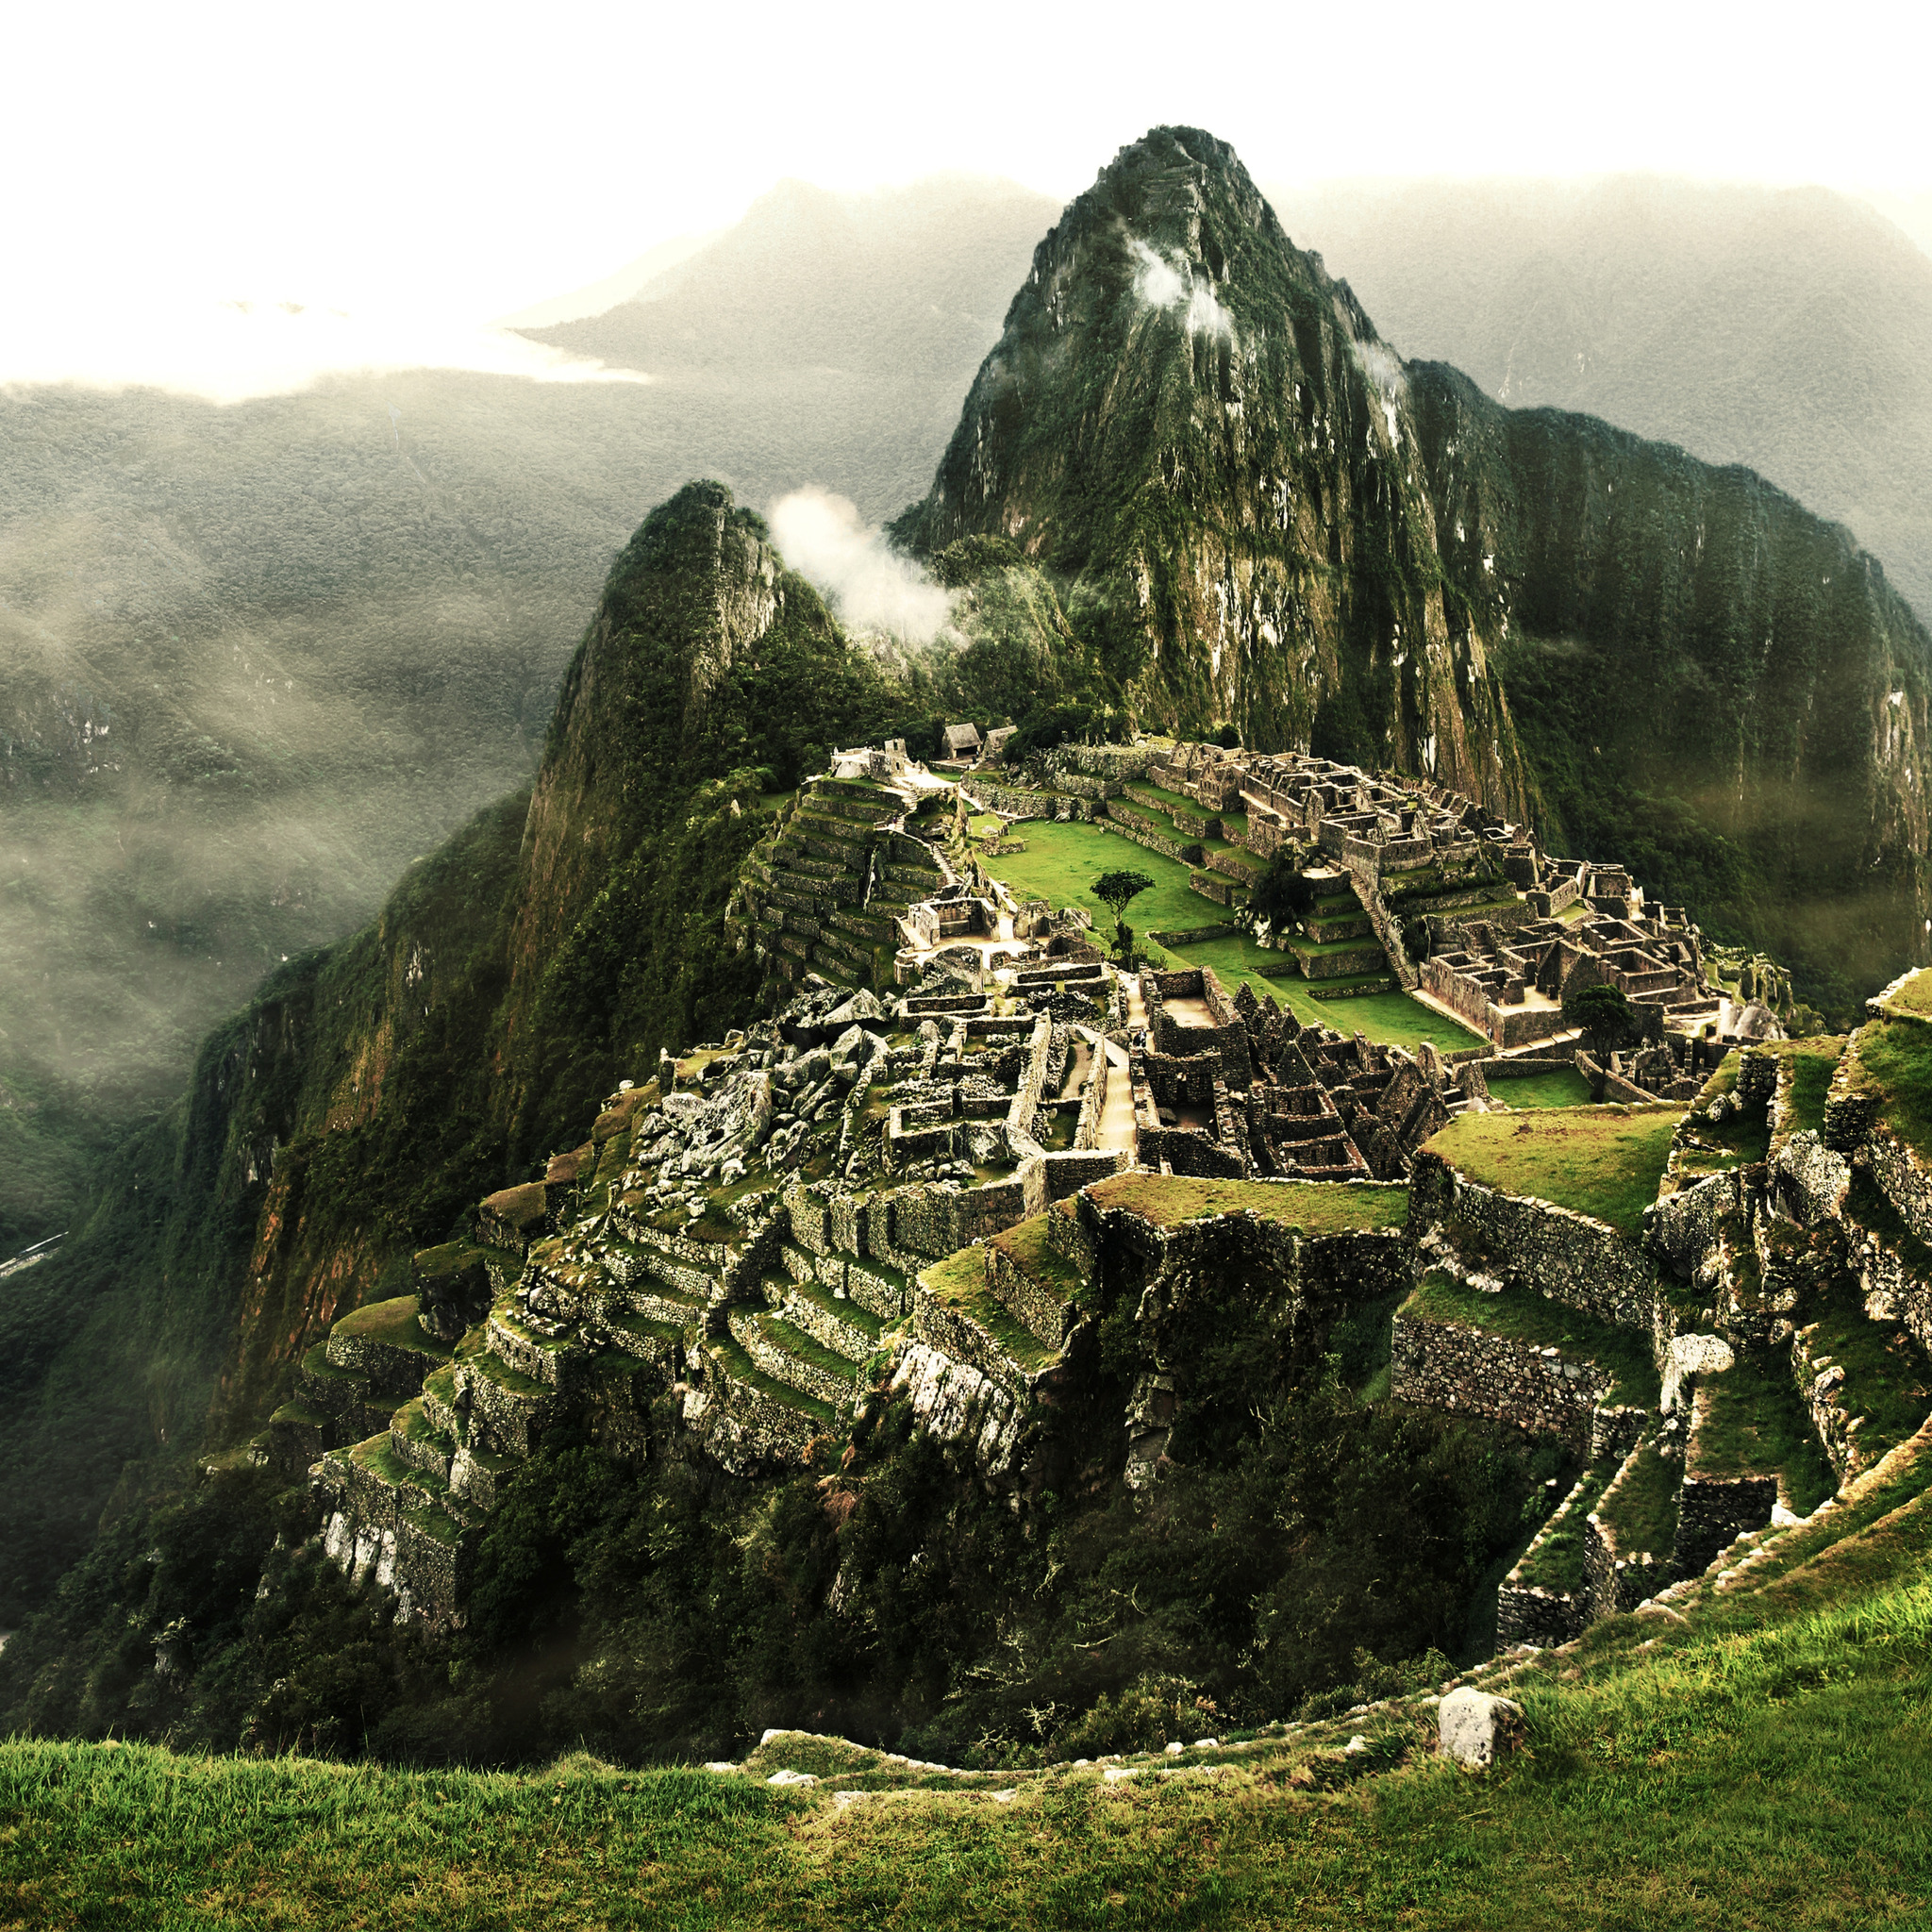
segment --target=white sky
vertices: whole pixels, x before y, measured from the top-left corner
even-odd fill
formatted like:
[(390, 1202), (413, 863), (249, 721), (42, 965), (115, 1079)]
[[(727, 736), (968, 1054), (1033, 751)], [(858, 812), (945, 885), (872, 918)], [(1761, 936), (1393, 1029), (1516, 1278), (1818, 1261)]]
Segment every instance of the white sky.
[[(1026, 6), (566, 4), (519, 11), (362, 0), (76, 6), (19, 0), (0, 16), (0, 178), (7, 183), (0, 380), (71, 373), (107, 380), (174, 359), (192, 386), (258, 361), (455, 360), (534, 367), (516, 347), (480, 348), (468, 332), (483, 321), (600, 277), (667, 236), (725, 225), (782, 175), (858, 189), (951, 168), (1008, 175), (1062, 199), (1080, 191), (1119, 145), (1161, 121), (1203, 125), (1234, 142), (1257, 180), (1301, 184), (1359, 175), (1574, 175), (1629, 169), (1914, 195), (1932, 188), (1922, 98), (1931, 33), (1923, 8), (1854, 0), (1825, 8), (1757, 4), (1441, 5)], [(316, 305), (305, 318), (210, 308), (235, 298)]]

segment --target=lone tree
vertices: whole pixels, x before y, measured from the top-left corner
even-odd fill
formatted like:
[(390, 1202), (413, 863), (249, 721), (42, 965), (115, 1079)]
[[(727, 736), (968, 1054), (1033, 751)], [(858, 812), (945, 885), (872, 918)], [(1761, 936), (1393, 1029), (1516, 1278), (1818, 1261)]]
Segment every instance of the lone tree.
[(1584, 1031), (1593, 1053), (1600, 1059), (1634, 1037), (1637, 1030), (1631, 1003), (1620, 986), (1607, 982), (1597, 982), (1566, 991), (1561, 1003), (1564, 1019)]
[(1116, 922), (1115, 955), (1124, 961), (1129, 959), (1133, 938), (1132, 929), (1124, 924), (1124, 910), (1134, 898), (1153, 887), (1156, 882), (1150, 877), (1137, 872), (1122, 870), (1106, 872), (1093, 881), (1091, 891), (1113, 912)]

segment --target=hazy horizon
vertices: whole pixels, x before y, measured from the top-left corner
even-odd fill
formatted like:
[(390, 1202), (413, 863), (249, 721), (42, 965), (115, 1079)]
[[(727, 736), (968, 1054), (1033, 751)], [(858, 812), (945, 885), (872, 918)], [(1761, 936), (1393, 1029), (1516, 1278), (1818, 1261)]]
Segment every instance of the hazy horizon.
[[(1191, 122), (1232, 142), (1258, 183), (1301, 193), (1427, 179), (1569, 184), (1635, 172), (1691, 182), (1823, 187), (1866, 200), (1932, 250), (1932, 168), (1915, 133), (1915, 62), (1871, 56), (1895, 47), (1894, 13), (1856, 6), (1824, 43), (1737, 35), (1728, 17), (1650, 5), (1624, 10), (1614, 38), (1515, 4), (1441, 17), (1414, 6), (1379, 9), (1372, 29), (1310, 9), (1236, 8), (1217, 19), (1229, 58), (1189, 65), (1150, 58), (1167, 23), (1149, 8), (1116, 12), (1103, 27), (1065, 8), (1029, 16), (1026, 47), (917, 24), (873, 5), (841, 8), (835, 22), (762, 6), (741, 10), (727, 67), (703, 24), (582, 5), (549, 16), (541, 37), (453, 36), (426, 10), (363, 8), (263, 16), (223, 5), (125, 19), (111, 35), (53, 10), (11, 29), (16, 73), (32, 75), (0, 137), (19, 195), (9, 244), (16, 297), (0, 318), (0, 383), (153, 384), (223, 400), (287, 391), (327, 371), (445, 367), (573, 381), (600, 373), (490, 325), (583, 291), (618, 290), (641, 262), (727, 229), (776, 184), (798, 179), (841, 195), (903, 188), (945, 173), (1006, 179), (1063, 205), (1150, 125)], [(1041, 76), (1075, 72), (1083, 83), (1037, 111)]]

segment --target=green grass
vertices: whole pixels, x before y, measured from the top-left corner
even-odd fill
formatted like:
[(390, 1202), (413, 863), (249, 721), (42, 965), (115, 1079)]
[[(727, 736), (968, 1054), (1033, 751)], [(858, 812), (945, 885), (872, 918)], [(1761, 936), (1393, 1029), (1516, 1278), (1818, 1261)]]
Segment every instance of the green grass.
[(1588, 1471), (1581, 1492), (1569, 1502), (1561, 1520), (1549, 1528), (1515, 1570), (1515, 1581), (1519, 1587), (1541, 1589), (1562, 1594), (1574, 1594), (1581, 1589), (1585, 1580), (1586, 1520), (1616, 1474), (1617, 1462), (1607, 1458)]
[(1562, 1070), (1519, 1077), (1492, 1079), (1490, 1086), (1491, 1098), (1506, 1107), (1522, 1109), (1583, 1107), (1590, 1104), (1591, 1092), (1588, 1081), (1573, 1068), (1567, 1067)]
[(1159, 1226), (1174, 1226), (1185, 1222), (1243, 1210), (1316, 1234), (1400, 1226), (1407, 1219), (1407, 1189), (1333, 1182), (1264, 1182), (1169, 1176), (1135, 1172), (1104, 1179), (1091, 1187), (1091, 1198), (1103, 1208), (1124, 1208)]
[(1730, 1371), (1704, 1378), (1699, 1385), (1705, 1414), (1697, 1431), (1694, 1474), (1720, 1476), (1784, 1474), (1791, 1508), (1806, 1515), (1838, 1488), (1837, 1479), (1813, 1431), (1782, 1354), (1771, 1359), (1742, 1355)]
[(1655, 1200), (1680, 1110), (1669, 1106), (1623, 1111), (1613, 1108), (1544, 1110), (1531, 1116), (1508, 1113), (1465, 1114), (1451, 1123), (1429, 1141), (1427, 1147), (1477, 1183), (1547, 1201), (1594, 1217), (1633, 1237), (1641, 1232), (1642, 1211)]
[(774, 1378), (758, 1368), (736, 1340), (726, 1335), (706, 1340), (704, 1349), (717, 1359), (729, 1380), (755, 1390), (781, 1405), (796, 1408), (829, 1425), (837, 1425), (841, 1417), (833, 1406)]
[[(874, 1758), (805, 1738), (778, 1738), (738, 1777), (675, 1769), (630, 1773), (580, 1756), (536, 1774), (414, 1772), (307, 1759), (179, 1757), (154, 1746), (14, 1741), (0, 1748), (0, 1920), (38, 1927), (256, 1927), (675, 1928), (1029, 1927), (1457, 1928), (1457, 1932), (1631, 1932), (1663, 1924), (1696, 1932), (1839, 1932), (1921, 1924), (1932, 1876), (1932, 1584), (1895, 1576), (1820, 1611), (1746, 1597), (1688, 1631), (1627, 1616), (1594, 1624), (1576, 1652), (1519, 1674), (1507, 1689), (1524, 1707), (1533, 1747), (1478, 1779), (1431, 1757), (1426, 1712), (1343, 1720), (1371, 1735), (1378, 1774), (1344, 1780), (1347, 1762), (1303, 1746), (1225, 1757), (1219, 1776), (1105, 1784), (1098, 1770), (1065, 1767), (968, 1785), (899, 1773), (900, 1791), (841, 1805), (832, 1792), (885, 1783)], [(761, 1778), (792, 1758), (825, 1780), (794, 1795)]]
[(1680, 1462), (1663, 1456), (1656, 1440), (1641, 1444), (1628, 1476), (1598, 1512), (1613, 1537), (1618, 1556), (1628, 1558), (1646, 1554), (1668, 1559), (1675, 1541), (1683, 1470)]
[(980, 1248), (969, 1247), (920, 1272), (919, 1282), (944, 1307), (967, 1317), (982, 1327), (1015, 1363), (1027, 1372), (1037, 1372), (1058, 1358), (1059, 1350), (1047, 1348), (997, 1300), (985, 1279), (986, 1257)]
[(1787, 1049), (1793, 1070), (1790, 1097), (1790, 1132), (1820, 1130), (1823, 1126), (1825, 1099), (1845, 1044), (1843, 1038), (1831, 1037), (1795, 1041)]
[(1654, 1407), (1661, 1392), (1649, 1343), (1633, 1331), (1611, 1324), (1521, 1288), (1487, 1294), (1433, 1269), (1423, 1276), (1404, 1309), (1441, 1322), (1455, 1322), (1593, 1360), (1614, 1378), (1605, 1402)]
[(418, 1322), (418, 1298), (412, 1294), (365, 1306), (338, 1321), (333, 1331), (361, 1341), (408, 1349), (432, 1356), (448, 1357), (451, 1345), (429, 1335)]
[(1856, 1037), (1852, 1078), (1860, 1089), (1877, 1092), (1884, 1101), (1884, 1119), (1903, 1141), (1923, 1155), (1932, 1155), (1932, 1028), (1915, 1021), (1880, 1021), (1872, 1023)]
[(991, 1237), (991, 1244), (1014, 1261), (1026, 1274), (1063, 1299), (1071, 1298), (1082, 1286), (1079, 1272), (1071, 1261), (1047, 1245), (1051, 1212), (1032, 1218)]
[(983, 860), (988, 871), (1007, 884), (1020, 899), (1043, 898), (1055, 908), (1069, 905), (1083, 908), (1093, 915), (1096, 933), (1104, 941), (1111, 937), (1115, 918), (1091, 892), (1092, 881), (1109, 869), (1137, 871), (1155, 880), (1155, 886), (1131, 903), (1127, 919), (1137, 931), (1186, 928), (1202, 924), (1205, 901), (1189, 888), (1189, 866), (1087, 824), (1026, 821), (1022, 831), (1028, 850)]
[(1909, 1014), (1932, 1016), (1932, 973), (1923, 969), (1904, 983), (1887, 1003), (1888, 1008)]

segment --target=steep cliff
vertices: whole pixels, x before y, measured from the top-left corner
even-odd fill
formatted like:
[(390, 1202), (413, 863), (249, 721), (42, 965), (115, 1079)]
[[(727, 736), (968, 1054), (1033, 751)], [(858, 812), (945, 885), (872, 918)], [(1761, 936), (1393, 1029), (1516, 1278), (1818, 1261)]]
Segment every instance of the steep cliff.
[(730, 952), (722, 919), (741, 859), (770, 822), (764, 795), (826, 741), (888, 723), (891, 693), (768, 542), (762, 524), (717, 484), (693, 483), (655, 509), (618, 560), (568, 677), (534, 791), (504, 799), (405, 875), (374, 925), (278, 970), (242, 1014), (209, 1036), (185, 1100), (115, 1157), (95, 1211), (58, 1257), (14, 1278), (0, 1304), (0, 1450), (17, 1479), (0, 1493), (0, 1621), (28, 1604), (76, 1552), (125, 1467), (234, 1442), (258, 1428), (306, 1351), (350, 1307), (402, 1291), (411, 1252), (444, 1239), (463, 1209), (580, 1132), (584, 1108), (671, 1045), (740, 1018), (756, 993), (756, 964)]
[(1124, 150), (1042, 241), (926, 495), (893, 526), (913, 550), (942, 557), (964, 537), (1008, 539), (1054, 587), (1108, 696), (1131, 704), (1145, 723), (1195, 733), (1225, 721), (1262, 749), (1290, 745), (1435, 774), (1502, 810), (1534, 816), (1557, 848), (1632, 863), (1716, 924), (1792, 957), (1810, 995), (1848, 1004), (1857, 988), (1926, 954), (1926, 695), (1932, 640), (1853, 541), (1747, 471), (1717, 470), (1580, 416), (1506, 410), (1449, 369), (1400, 361), (1343, 285), (1291, 243), (1229, 147), (1198, 130), (1162, 127)]
[(1345, 289), (1291, 243), (1230, 148), (1197, 130), (1160, 129), (1123, 151), (1041, 242), (997, 345), (979, 372), (929, 495), (894, 526), (916, 549), (937, 553), (966, 535), (1006, 536), (1066, 586), (1074, 628), (1095, 646), (1106, 675), (1151, 725), (1192, 733), (1229, 721), (1255, 745), (1307, 743), (1430, 772), (1502, 809), (1522, 810), (1527, 791), (1507, 711), (1485, 647), (1501, 640), (1497, 619), (1445, 599), (1434, 514), (1399, 394), (1400, 365)]

